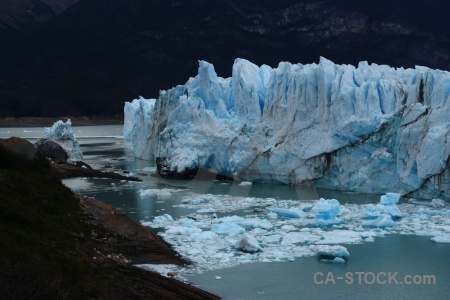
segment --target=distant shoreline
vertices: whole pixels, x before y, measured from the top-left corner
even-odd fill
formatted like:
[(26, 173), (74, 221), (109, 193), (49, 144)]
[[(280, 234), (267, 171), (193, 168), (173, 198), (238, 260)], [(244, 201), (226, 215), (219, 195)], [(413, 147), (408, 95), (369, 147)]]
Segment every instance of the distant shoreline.
[(61, 120), (65, 121), (70, 118), (72, 122), (72, 126), (83, 126), (106, 125), (123, 125), (123, 116), (105, 117), (96, 117), (92, 118), (84, 117), (77, 117), (63, 116), (61, 117), (55, 117), (51, 118), (47, 117), (24, 117), (16, 118), (10, 117), (4, 118), (0, 118), (0, 127), (48, 127), (52, 126), (55, 121)]

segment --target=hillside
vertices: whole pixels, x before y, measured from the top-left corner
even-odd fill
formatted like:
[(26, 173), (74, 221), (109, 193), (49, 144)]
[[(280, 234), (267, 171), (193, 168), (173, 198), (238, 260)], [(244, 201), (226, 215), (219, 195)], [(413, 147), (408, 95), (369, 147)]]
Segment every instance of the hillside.
[(56, 178), (51, 176), (49, 163), (43, 157), (32, 160), (13, 154), (0, 145), (0, 237), (0, 299), (217, 299), (217, 297), (208, 293), (169, 278), (133, 267), (128, 260), (139, 260), (149, 263), (185, 263), (158, 236), (123, 215), (113, 208), (96, 200), (76, 196)]
[(37, 28), (43, 23), (55, 17), (80, 0), (2, 0), (0, 3), (0, 42), (11, 42)]
[(281, 61), (300, 63), (318, 62), (320, 55), (339, 63), (356, 64), (362, 60), (399, 67), (427, 66), (446, 70), (450, 70), (450, 33), (446, 30), (450, 24), (450, 4), (441, 0), (424, 1), (390, 1), (384, 0), (365, 2), (353, 0), (282, 0), (278, 1), (186, 0), (81, 0), (62, 14), (45, 23), (37, 30), (4, 48), (0, 61), (0, 116), (53, 116), (65, 114), (94, 116), (123, 114), (123, 103), (139, 96), (157, 97), (159, 91), (184, 83), (198, 69), (198, 59), (213, 63), (220, 76), (227, 77), (232, 74), (229, 68), (236, 57), (245, 58), (257, 64), (267, 64), (274, 67)]

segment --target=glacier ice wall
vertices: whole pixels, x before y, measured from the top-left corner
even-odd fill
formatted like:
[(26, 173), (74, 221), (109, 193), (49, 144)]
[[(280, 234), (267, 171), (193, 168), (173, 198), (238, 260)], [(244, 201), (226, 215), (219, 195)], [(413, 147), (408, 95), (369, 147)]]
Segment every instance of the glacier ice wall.
[(398, 192), (404, 195), (429, 198), (438, 197), (450, 198), (450, 73), (423, 67), (412, 69), (395, 68), (362, 62), (357, 66), (336, 64), (322, 57), (319, 64), (302, 65), (282, 62), (274, 69), (265, 65), (259, 67), (244, 59), (236, 59), (232, 71), (232, 78), (219, 78), (211, 64), (200, 60), (198, 76), (188, 79), (186, 84), (161, 92), (158, 99), (146, 100), (141, 98), (125, 105), (125, 135), (131, 139), (136, 156), (145, 159), (155, 159), (167, 174), (186, 174), (198, 168), (205, 168), (231, 178), (250, 181), (287, 183), (291, 184), (310, 183), (318, 187), (373, 193)]

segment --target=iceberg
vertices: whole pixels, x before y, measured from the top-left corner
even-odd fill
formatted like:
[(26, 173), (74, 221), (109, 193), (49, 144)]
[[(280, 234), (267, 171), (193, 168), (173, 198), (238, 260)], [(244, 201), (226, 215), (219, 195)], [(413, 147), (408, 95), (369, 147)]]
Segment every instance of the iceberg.
[(140, 197), (143, 198), (149, 197), (151, 196), (155, 196), (158, 198), (169, 198), (172, 196), (172, 192), (177, 192), (177, 190), (169, 189), (149, 189), (143, 190), (142, 188), (139, 192)]
[(341, 223), (343, 221), (337, 217), (340, 210), (340, 204), (336, 199), (326, 200), (322, 198), (312, 207), (311, 211), (315, 213), (316, 224), (319, 226), (325, 226), (337, 224)]
[(363, 226), (374, 227), (392, 227), (397, 225), (398, 224), (394, 221), (393, 220), (391, 216), (387, 214), (380, 214), (376, 219), (364, 221), (362, 224)]
[(291, 208), (267, 208), (268, 213), (274, 213), (278, 216), (286, 218), (300, 218), (305, 217), (306, 213), (299, 209)]
[(397, 220), (401, 218), (402, 214), (396, 204), (397, 204), (400, 198), (400, 194), (396, 193), (388, 193), (380, 197), (380, 203), (376, 205), (370, 204), (367, 207), (366, 214), (369, 219), (375, 219), (382, 215), (386, 214), (391, 216), (393, 220)]
[(252, 236), (246, 233), (242, 237), (236, 244), (235, 246), (236, 248), (245, 252), (252, 253), (263, 251), (263, 250), (256, 239)]
[(450, 199), (450, 117), (450, 73), (418, 66), (411, 70), (361, 62), (358, 66), (336, 64), (321, 57), (318, 64), (294, 64), (282, 61), (275, 69), (266, 65), (258, 66), (244, 59), (235, 59), (230, 79), (218, 77), (212, 64), (200, 60), (198, 75), (167, 91), (161, 91), (158, 99), (145, 100), (141, 98), (125, 104), (125, 117), (124, 136), (131, 139), (136, 158), (156, 160), (160, 176), (188, 177), (202, 169), (242, 182), (276, 182), (290, 184), (311, 184), (317, 187), (359, 192), (384, 194), (393, 190), (412, 197)]
[(347, 257), (350, 255), (346, 247), (342, 246), (338, 246), (322, 245), (318, 247), (317, 248), (317, 255), (322, 258), (331, 258), (333, 259), (337, 257), (344, 258), (342, 257)]
[(444, 237), (446, 236), (437, 236), (432, 238), (431, 237), (431, 241), (435, 242), (436, 243), (450, 243), (450, 236)]
[(211, 231), (217, 234), (225, 236), (230, 236), (241, 235), (245, 233), (245, 229), (242, 227), (234, 223), (229, 223), (225, 222), (223, 223), (215, 224), (211, 227)]
[(166, 231), (167, 234), (178, 235), (189, 235), (202, 232), (202, 230), (198, 228), (194, 227), (173, 226), (172, 226)]
[(72, 124), (69, 118), (65, 123), (61, 120), (56, 122), (49, 128), (44, 128), (44, 139), (51, 140), (55, 142), (61, 146), (66, 152), (68, 156), (68, 163), (74, 163), (78, 161), (83, 161), (83, 155), (76, 137), (71, 126)]

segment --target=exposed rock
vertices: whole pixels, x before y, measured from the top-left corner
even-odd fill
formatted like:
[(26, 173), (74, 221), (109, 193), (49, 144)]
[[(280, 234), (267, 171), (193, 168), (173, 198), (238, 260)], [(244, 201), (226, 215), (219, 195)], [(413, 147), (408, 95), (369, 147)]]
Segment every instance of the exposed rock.
[(38, 140), (35, 144), (35, 146), (37, 150), (37, 152), (47, 157), (53, 161), (53, 162), (58, 163), (66, 162), (68, 158), (68, 155), (62, 146), (55, 142), (55, 141), (43, 138)]
[[(110, 254), (112, 253), (121, 254), (134, 263), (147, 263), (184, 264), (189, 263), (180, 257), (164, 240), (150, 230), (138, 223), (132, 220), (112, 206), (104, 203), (97, 199), (76, 195), (84, 212), (92, 217), (91, 223), (107, 230), (110, 234), (112, 238), (104, 239), (97, 239), (98, 242), (97, 249)], [(91, 233), (91, 237), (96, 237), (96, 234)], [(125, 261), (121, 258), (120, 261)]]
[(131, 176), (125, 176), (118, 174), (114, 172), (106, 172), (98, 170), (92, 168), (84, 162), (77, 162), (77, 164), (61, 163), (57, 164), (53, 163), (51, 166), (52, 174), (61, 179), (64, 179), (78, 177), (106, 178), (133, 181), (142, 181), (139, 178)]
[(1, 144), (7, 149), (15, 153), (30, 159), (32, 159), (36, 156), (36, 152), (37, 152), (33, 144), (30, 142), (22, 138), (16, 137), (11, 137), (11, 138), (4, 140), (0, 140), (0, 144)]

